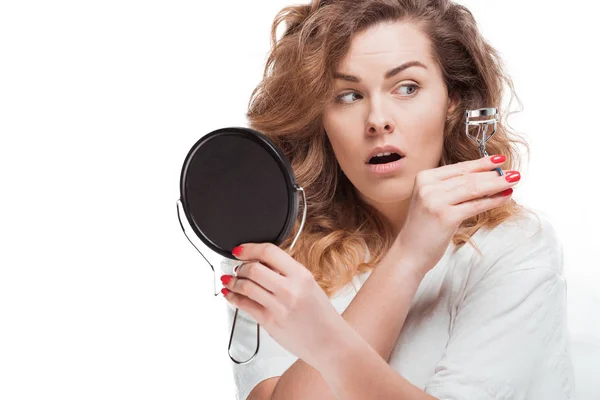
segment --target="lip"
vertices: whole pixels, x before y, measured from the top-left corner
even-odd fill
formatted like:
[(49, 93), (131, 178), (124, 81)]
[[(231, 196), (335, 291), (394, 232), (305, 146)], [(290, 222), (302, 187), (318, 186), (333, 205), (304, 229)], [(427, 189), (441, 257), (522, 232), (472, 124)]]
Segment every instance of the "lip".
[(379, 146), (375, 148), (371, 151), (366, 159), (365, 163), (367, 163), (368, 164), (370, 159), (377, 154), (382, 153), (390, 152), (391, 153), (397, 153), (402, 157), (406, 156), (398, 149), (398, 148), (392, 145), (388, 145), (384, 146)]
[(385, 164), (367, 164), (369, 171), (374, 173), (378, 175), (385, 175), (394, 173), (398, 171), (402, 168), (405, 157), (402, 158), (393, 162)]

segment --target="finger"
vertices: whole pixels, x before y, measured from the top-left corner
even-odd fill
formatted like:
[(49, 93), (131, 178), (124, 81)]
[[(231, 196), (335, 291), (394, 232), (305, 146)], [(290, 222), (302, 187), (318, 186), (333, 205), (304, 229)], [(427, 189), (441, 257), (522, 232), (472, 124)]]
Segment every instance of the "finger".
[[(447, 165), (430, 170), (427, 177), (427, 183), (431, 183), (446, 180), (451, 178), (476, 172), (483, 172), (493, 170), (501, 166), (506, 160), (505, 156), (501, 155), (493, 155), (474, 160), (470, 160)], [(498, 175), (497, 171), (494, 172)]]
[(499, 206), (509, 200), (512, 197), (513, 189), (509, 188), (502, 192), (498, 193), (488, 197), (484, 197), (464, 202), (460, 204), (451, 206), (451, 213), (462, 221), (463, 221), (473, 216), (494, 208)]
[(235, 254), (236, 258), (247, 261), (254, 260), (258, 261), (264, 265), (285, 276), (290, 275), (294, 270), (298, 268), (298, 264), (288, 253), (271, 243), (246, 243), (238, 247)]
[(249, 279), (236, 277), (232, 277), (227, 284), (223, 284), (225, 288), (234, 293), (243, 295), (253, 300), (267, 309), (275, 310), (278, 306), (277, 304), (278, 300), (276, 299), (274, 294), (264, 288), (253, 281)]
[(506, 179), (509, 176), (521, 175), (516, 171), (507, 171), (506, 175), (499, 176), (496, 171), (489, 172), (480, 172), (459, 176), (440, 182), (438, 188), (443, 194), (445, 204), (455, 205), (481, 197), (490, 196), (503, 191), (517, 184), (518, 180), (514, 182), (510, 182)]
[(238, 308), (244, 311), (253, 317), (258, 323), (262, 325), (267, 311), (264, 306), (260, 305), (260, 304), (244, 295), (232, 292), (227, 289), (227, 294), (224, 294), (224, 296), (233, 306)]
[(245, 278), (253, 281), (265, 289), (273, 293), (277, 294), (279, 288), (285, 284), (285, 277), (261, 263), (257, 261), (244, 263), (237, 268), (236, 275), (239, 278)]

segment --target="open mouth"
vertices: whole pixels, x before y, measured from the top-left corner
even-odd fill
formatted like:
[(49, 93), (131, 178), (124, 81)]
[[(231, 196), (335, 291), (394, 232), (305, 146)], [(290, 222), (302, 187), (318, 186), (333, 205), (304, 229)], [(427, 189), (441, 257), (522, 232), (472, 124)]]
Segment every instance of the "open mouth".
[(401, 159), (403, 157), (396, 153), (391, 153), (387, 154), (386, 152), (386, 154), (379, 156), (375, 156), (370, 159), (368, 163), (369, 164), (379, 165), (380, 164), (387, 164)]

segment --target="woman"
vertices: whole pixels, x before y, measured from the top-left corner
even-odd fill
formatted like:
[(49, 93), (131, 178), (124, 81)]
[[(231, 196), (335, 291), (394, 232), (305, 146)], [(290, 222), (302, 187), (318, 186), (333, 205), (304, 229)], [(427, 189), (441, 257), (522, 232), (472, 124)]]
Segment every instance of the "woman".
[[(514, 91), (497, 52), (483, 39), (469, 10), (448, 0), (334, 0), (283, 8), (272, 25), (272, 48), (262, 81), (253, 94), (248, 114), (251, 127), (271, 137), (290, 160), (300, 186), (307, 191), (307, 222), (294, 248), (286, 252), (299, 227), (281, 247), (263, 243), (243, 243), (233, 253), (243, 263), (233, 272), (233, 262), (223, 260), (223, 291), (231, 318), (236, 307), (240, 309), (232, 349), (244, 360), (254, 352), (257, 320), (262, 330), (260, 351), (252, 363), (233, 366), (239, 399), (570, 399), (574, 390), (566, 324), (566, 286), (562, 275), (562, 250), (551, 224), (511, 200), (512, 188), (519, 183), (517, 142), (503, 120), (486, 146), (492, 156), (481, 158), (477, 147), (464, 135), (465, 110), (499, 106), (505, 82)], [(288, 25), (282, 38), (276, 41), (275, 32), (281, 21)], [(504, 176), (493, 170), (501, 166)]]

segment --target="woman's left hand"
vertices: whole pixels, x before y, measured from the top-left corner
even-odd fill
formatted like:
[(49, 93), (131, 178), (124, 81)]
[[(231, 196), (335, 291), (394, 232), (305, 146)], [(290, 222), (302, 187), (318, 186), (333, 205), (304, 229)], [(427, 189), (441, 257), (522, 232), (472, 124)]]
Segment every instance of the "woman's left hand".
[(328, 297), (315, 280), (311, 272), (282, 249), (271, 243), (246, 243), (241, 246), (242, 250), (234, 256), (246, 262), (237, 268), (237, 276), (222, 276), (224, 286), (230, 291), (225, 296), (230, 303), (251, 315), (269, 334), (280, 345), (315, 368), (317, 364), (324, 361), (344, 329), (349, 327), (334, 307)]

